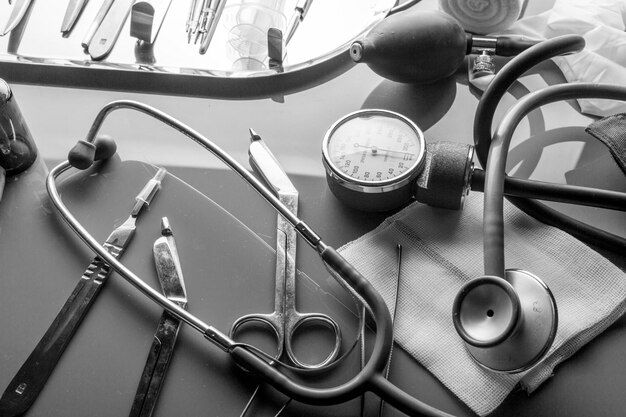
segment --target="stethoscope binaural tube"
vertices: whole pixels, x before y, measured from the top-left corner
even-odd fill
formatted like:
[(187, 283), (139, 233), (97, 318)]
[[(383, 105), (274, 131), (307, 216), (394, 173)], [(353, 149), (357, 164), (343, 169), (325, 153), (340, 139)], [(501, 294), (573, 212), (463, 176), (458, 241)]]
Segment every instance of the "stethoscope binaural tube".
[(245, 345), (239, 344), (226, 335), (170, 301), (147, 284), (105, 250), (77, 220), (63, 203), (56, 186), (56, 178), (72, 167), (69, 161), (63, 162), (51, 170), (46, 181), (46, 186), (53, 204), (64, 220), (92, 251), (99, 256), (121, 276), (149, 298), (181, 320), (202, 333), (207, 339), (232, 356), (237, 363), (256, 374), (280, 391), (296, 400), (313, 405), (331, 405), (347, 401), (367, 391), (371, 391), (384, 398), (387, 403), (410, 415), (447, 416), (444, 412), (427, 405), (391, 384), (383, 375), (393, 338), (391, 315), (382, 297), (365, 278), (336, 251), (322, 242), (321, 238), (308, 226), (279, 201), (265, 186), (227, 153), (197, 132), (163, 112), (138, 102), (123, 100), (109, 103), (98, 113), (84, 141), (79, 142), (80, 146), (92, 147), (104, 118), (114, 110), (124, 108), (136, 110), (155, 118), (180, 132), (211, 152), (240, 176), (278, 211), (318, 253), (327, 266), (338, 274), (368, 305), (377, 327), (372, 354), (362, 370), (348, 381), (338, 386), (327, 388), (311, 387), (291, 380), (274, 366)]
[[(562, 35), (542, 42), (521, 53), (510, 61), (499, 71), (483, 94), (478, 104), (475, 115), (473, 132), (477, 159), (483, 167), (486, 167), (492, 136), (492, 125), (496, 109), (501, 99), (513, 83), (527, 71), (539, 63), (559, 55), (577, 52), (584, 48), (585, 42), (580, 35)], [(585, 242), (618, 254), (626, 250), (626, 239), (581, 222), (552, 209), (544, 204), (529, 198), (513, 197), (506, 197), (517, 207), (538, 220), (556, 227)], [(534, 181), (517, 178), (516, 182), (518, 187), (524, 187)]]
[(529, 94), (520, 99), (505, 115), (497, 127), (492, 139), (489, 153), (486, 161), (484, 203), (484, 252), (485, 274), (490, 275), (503, 276), (504, 270), (504, 249), (503, 238), (504, 234), (503, 213), (503, 192), (506, 161), (510, 143), (514, 132), (517, 126), (526, 115), (538, 107), (555, 102), (573, 99), (590, 98), (619, 100), (626, 101), (626, 87), (614, 85), (607, 85), (591, 83), (576, 83), (551, 86)]

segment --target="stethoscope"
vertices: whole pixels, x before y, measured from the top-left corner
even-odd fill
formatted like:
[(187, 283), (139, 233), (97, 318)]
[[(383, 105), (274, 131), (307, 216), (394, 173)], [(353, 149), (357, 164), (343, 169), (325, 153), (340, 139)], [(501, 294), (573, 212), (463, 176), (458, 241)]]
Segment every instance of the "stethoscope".
[[(402, 391), (383, 376), (393, 341), (393, 328), (391, 316), (383, 299), (370, 283), (333, 248), (325, 244), (317, 233), (293, 213), (255, 177), (223, 150), (199, 133), (170, 116), (149, 106), (134, 101), (117, 101), (107, 105), (98, 113), (86, 137), (70, 152), (71, 158), (52, 169), (48, 176), (46, 184), (52, 203), (69, 226), (89, 247), (118, 273), (150, 299), (199, 332), (208, 340), (225, 352), (241, 367), (257, 375), (278, 390), (297, 401), (317, 405), (330, 405), (348, 401), (368, 391), (375, 393), (395, 408), (410, 415), (447, 415)], [(91, 166), (94, 160), (110, 158), (117, 150), (112, 143), (97, 136), (100, 127), (107, 116), (115, 110), (124, 108), (134, 110), (147, 114), (179, 131), (215, 155), (258, 192), (299, 234), (316, 251), (329, 270), (340, 277), (366, 304), (375, 323), (376, 331), (371, 355), (360, 372), (347, 381), (337, 386), (321, 388), (297, 381), (282, 372), (273, 357), (247, 345), (238, 343), (225, 334), (167, 299), (118, 261), (94, 239), (65, 206), (57, 190), (56, 178), (74, 166), (81, 169)], [(485, 168), (484, 249), (485, 276), (466, 285), (457, 298), (459, 305), (455, 307), (463, 339), (476, 351), (477, 361), (484, 353), (487, 357), (499, 354), (497, 349), (510, 349), (506, 344), (513, 340), (521, 329), (516, 324), (523, 311), (520, 296), (508, 281), (504, 280), (503, 196), (505, 182), (504, 165), (509, 144), (516, 126), (527, 113), (543, 104), (580, 97), (626, 100), (626, 87), (580, 84), (560, 85), (543, 89), (521, 99), (506, 115), (498, 127), (491, 142), (490, 128), (494, 108), (511, 83), (531, 66), (553, 56), (582, 49), (584, 42), (581, 37), (571, 35), (545, 41), (527, 50), (509, 62), (493, 82), (481, 100), (477, 114), (477, 155)], [(510, 308), (510, 319), (500, 327), (496, 333), (483, 338), (475, 336), (472, 309), (464, 316), (463, 302), (471, 306), (473, 290), (491, 284), (495, 286), (494, 296)], [(550, 332), (541, 350), (539, 358), (554, 335)], [(612, 197), (623, 202), (626, 196), (618, 193)], [(613, 241), (618, 241), (625, 248), (623, 239), (612, 236)], [(556, 309), (552, 318), (556, 323)]]

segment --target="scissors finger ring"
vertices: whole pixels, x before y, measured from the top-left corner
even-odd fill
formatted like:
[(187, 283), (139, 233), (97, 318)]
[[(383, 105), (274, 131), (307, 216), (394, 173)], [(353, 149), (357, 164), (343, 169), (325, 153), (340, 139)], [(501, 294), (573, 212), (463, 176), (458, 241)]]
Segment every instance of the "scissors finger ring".
[[(294, 310), (286, 316), (285, 343), (285, 348), (288, 356), (293, 363), (300, 368), (309, 369), (319, 369), (335, 361), (340, 353), (341, 343), (341, 330), (337, 323), (330, 317), (324, 314), (314, 313), (301, 314)], [(304, 362), (298, 359), (293, 349), (292, 344), (296, 333), (301, 327), (314, 327), (323, 326), (328, 328), (332, 331), (335, 338), (334, 343), (334, 347), (322, 361), (314, 364)]]

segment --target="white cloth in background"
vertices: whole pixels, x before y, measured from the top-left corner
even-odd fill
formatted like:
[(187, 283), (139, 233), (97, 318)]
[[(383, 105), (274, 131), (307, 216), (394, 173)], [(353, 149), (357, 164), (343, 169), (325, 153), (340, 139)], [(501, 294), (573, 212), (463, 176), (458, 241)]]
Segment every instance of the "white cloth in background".
[[(531, 16), (519, 19), (505, 33), (522, 35), (535, 39), (548, 39), (567, 34), (579, 34), (585, 38), (586, 46), (584, 50), (578, 53), (559, 57), (553, 59), (563, 73), (568, 82), (587, 82), (626, 85), (626, 0), (556, 0), (552, 9), (536, 16)], [(619, 101), (580, 99), (579, 103), (583, 113), (601, 116), (606, 116), (626, 111), (626, 103)]]
[(519, 18), (523, 4), (523, 0), (439, 0), (439, 8), (443, 11), (456, 18), (465, 30), (476, 34), (480, 34), (484, 35), (488, 33), (504, 30), (508, 28)]
[(459, 211), (437, 209), (416, 203), (384, 221), (378, 228), (341, 248), (341, 254), (366, 277), (383, 296), (392, 312), (397, 278), (397, 244), (402, 244), (402, 268), (395, 324), (395, 340), (473, 410), (481, 416), (491, 413), (518, 383), (530, 393), (553, 374), (556, 365), (566, 359), (610, 325), (623, 313), (626, 306), (626, 274), (603, 257), (566, 233), (536, 221), (505, 201), (505, 221), (506, 267), (526, 270), (542, 279), (550, 288), (556, 299), (559, 318), (558, 329), (554, 343), (545, 359), (530, 371), (514, 375), (504, 375), (491, 372), (477, 365), (467, 352), (452, 323), (452, 303), (460, 287), (466, 282), (483, 274), (482, 247), (482, 194), (472, 193), (467, 197), (464, 209)]

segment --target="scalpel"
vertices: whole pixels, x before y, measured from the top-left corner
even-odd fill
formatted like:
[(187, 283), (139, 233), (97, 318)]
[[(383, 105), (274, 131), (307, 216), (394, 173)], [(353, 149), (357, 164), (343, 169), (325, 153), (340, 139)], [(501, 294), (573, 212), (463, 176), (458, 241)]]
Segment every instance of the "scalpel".
[[(181, 322), (169, 312), (164, 311), (159, 322), (135, 396), (129, 417), (148, 417), (152, 415), (174, 348)], [(156, 240), (153, 246), (153, 252), (157, 273), (164, 295), (171, 301), (183, 308), (187, 306), (187, 298), (180, 261), (172, 231), (167, 217), (163, 217), (161, 223), (161, 237)]]
[[(5, 417), (12, 417), (24, 414), (34, 402), (51, 374), (75, 332), (99, 293), (111, 272), (111, 268), (96, 256), (86, 270), (70, 296), (53, 322), (30, 355), (9, 384), (0, 400), (0, 416)], [(119, 258), (127, 247), (134, 233), (136, 219), (144, 207), (148, 206), (160, 188), (162, 180), (166, 173), (165, 169), (159, 169), (153, 178), (149, 180), (142, 190), (135, 198), (135, 204), (129, 217), (123, 224), (115, 229), (107, 239), (103, 246), (113, 257)]]

